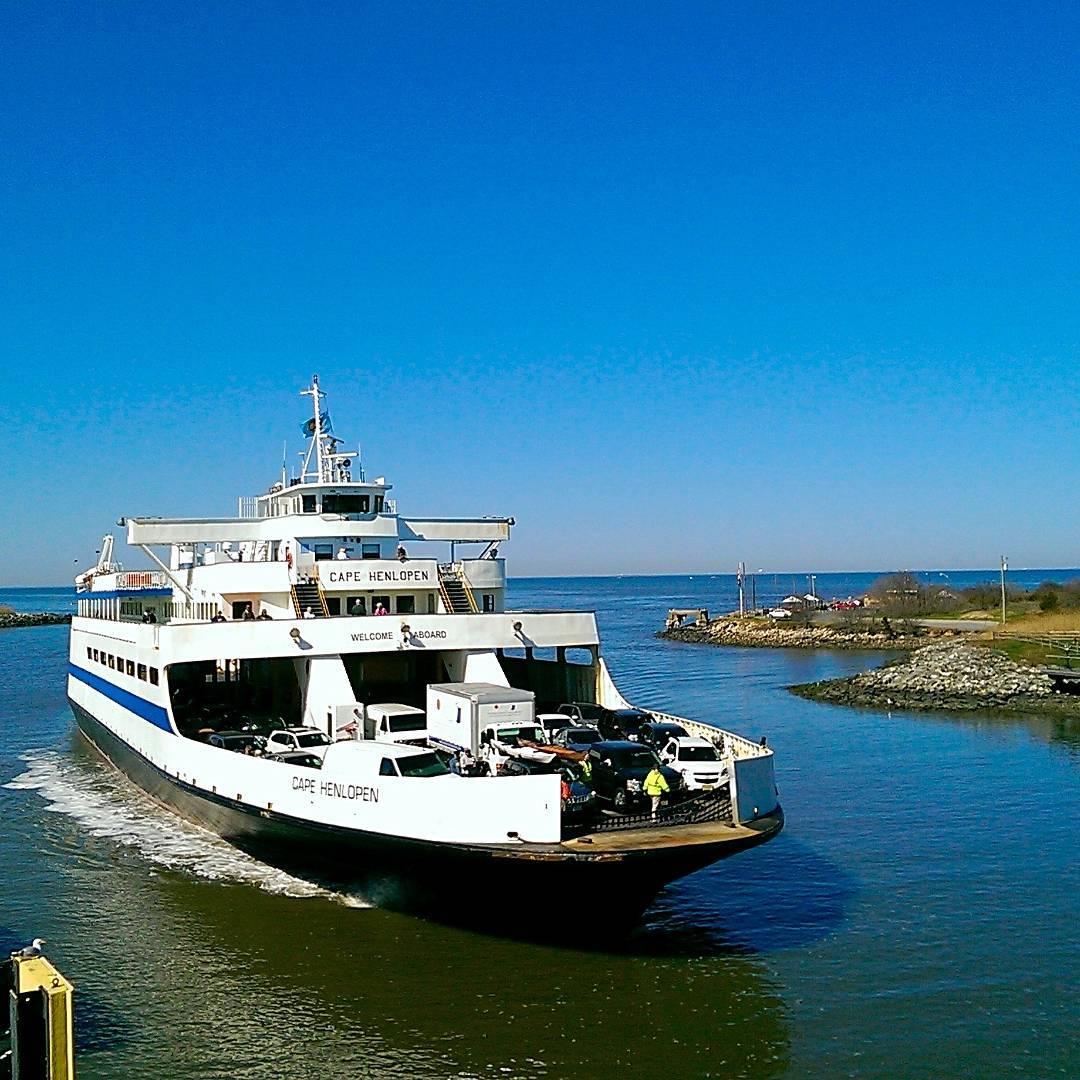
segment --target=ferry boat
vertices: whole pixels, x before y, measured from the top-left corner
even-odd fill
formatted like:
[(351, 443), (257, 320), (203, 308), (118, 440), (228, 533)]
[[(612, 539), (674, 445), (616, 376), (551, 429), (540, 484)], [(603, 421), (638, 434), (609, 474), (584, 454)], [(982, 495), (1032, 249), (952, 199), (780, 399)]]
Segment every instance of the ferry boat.
[[(783, 825), (770, 747), (703, 723), (646, 709), (649, 721), (671, 723), (717, 747), (721, 782), (708, 791), (676, 792), (657, 809), (604, 804), (592, 815), (575, 814), (558, 766), (576, 754), (551, 745), (537, 721), (571, 701), (575, 717), (634, 709), (618, 690), (603, 658), (594, 614), (586, 611), (509, 609), (503, 545), (510, 539), (513, 517), (444, 518), (401, 514), (385, 477), (367, 479), (359, 456), (335, 436), (317, 376), (312, 378), (303, 462), (256, 497), (241, 497), (236, 517), (121, 517), (128, 541), (154, 569), (126, 570), (114, 560), (113, 536), (105, 536), (96, 566), (76, 580), (77, 610), (71, 628), (67, 695), (81, 731), (99, 752), (154, 799), (266, 862), (362, 893), (376, 902), (494, 927), (503, 919), (529, 921), (551, 897), (584, 899), (608, 926), (632, 924), (666, 883), (777, 836)], [(511, 758), (515, 741), (530, 762), (483, 767), (493, 731)]]

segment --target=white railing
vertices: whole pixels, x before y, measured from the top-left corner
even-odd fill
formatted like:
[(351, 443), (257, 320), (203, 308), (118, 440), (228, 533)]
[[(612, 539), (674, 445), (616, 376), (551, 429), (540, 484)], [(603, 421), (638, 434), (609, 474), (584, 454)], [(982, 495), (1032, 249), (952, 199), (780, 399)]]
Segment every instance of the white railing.
[(262, 517), (259, 506), (259, 497), (240, 496), (238, 500), (238, 517), (245, 519), (253, 519)]
[(164, 573), (160, 571), (130, 571), (117, 574), (116, 590), (133, 589), (162, 588), (171, 587), (172, 584)]

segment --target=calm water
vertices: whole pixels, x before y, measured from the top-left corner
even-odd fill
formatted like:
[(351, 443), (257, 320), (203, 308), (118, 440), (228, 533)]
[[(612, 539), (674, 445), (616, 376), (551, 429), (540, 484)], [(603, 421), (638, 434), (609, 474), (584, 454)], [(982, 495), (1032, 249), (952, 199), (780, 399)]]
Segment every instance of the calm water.
[[(788, 825), (778, 841), (703, 871), (665, 891), (636, 936), (619, 952), (589, 951), (593, 928), (603, 917), (585, 896), (567, 896), (562, 910), (526, 913), (557, 927), (567, 947), (546, 947), (499, 940), (386, 913), (263, 867), (144, 802), (77, 742), (63, 697), (66, 627), (0, 632), (0, 947), (46, 935), (52, 956), (77, 984), (81, 1077), (273, 1077), (840, 1076), (1076, 1076), (1080, 1063), (1076, 1018), (1080, 980), (1080, 884), (1075, 839), (1080, 803), (1080, 732), (1061, 723), (854, 712), (796, 699), (784, 685), (851, 672), (878, 659), (852, 654), (720, 650), (660, 642), (651, 636), (669, 606), (731, 606), (731, 578), (521, 579), (512, 585), (516, 605), (595, 607), (615, 677), (631, 698), (771, 738)], [(66, 610), (70, 592), (3, 590), (0, 601), (25, 610)], [(864, 577), (818, 576), (818, 590), (828, 596), (860, 591)]]

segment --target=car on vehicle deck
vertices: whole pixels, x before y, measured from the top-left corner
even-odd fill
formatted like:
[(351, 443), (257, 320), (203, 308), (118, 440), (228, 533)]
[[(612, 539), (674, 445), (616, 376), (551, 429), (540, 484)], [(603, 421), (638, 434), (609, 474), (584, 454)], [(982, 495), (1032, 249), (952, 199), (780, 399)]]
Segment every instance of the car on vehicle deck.
[(501, 776), (529, 775), (558, 773), (565, 783), (562, 800), (562, 815), (565, 822), (573, 824), (581, 824), (592, 820), (599, 812), (597, 795), (593, 787), (582, 779), (580, 766), (564, 762), (558, 767), (530, 761), (512, 760), (505, 765)]
[(587, 752), (594, 744), (603, 741), (603, 737), (597, 728), (589, 726), (571, 726), (563, 729), (553, 738), (553, 744), (568, 749), (580, 752)]
[(266, 741), (264, 737), (253, 733), (229, 730), (211, 733), (206, 740), (211, 746), (236, 752), (249, 754), (253, 753), (261, 755), (265, 751)]
[(322, 757), (333, 740), (325, 733), (314, 727), (298, 726), (271, 730), (266, 737), (266, 753), (283, 753), (289, 751), (304, 751)]
[(549, 740), (554, 741), (559, 732), (574, 724), (573, 718), (561, 712), (542, 712), (535, 715), (535, 721), (543, 730)]
[(274, 753), (266, 755), (266, 760), (300, 767), (320, 769), (323, 763), (322, 757), (313, 753), (301, 751), (285, 751), (287, 752)]
[(729, 778), (724, 763), (716, 746), (705, 739), (691, 736), (671, 738), (658, 753), (662, 761), (681, 775), (686, 789), (690, 791), (709, 791), (728, 782)]
[(607, 740), (629, 740), (638, 741), (641, 727), (653, 719), (652, 714), (640, 709), (630, 708), (607, 710), (607, 715), (601, 718), (597, 725), (601, 733)]
[(658, 751), (673, 738), (685, 738), (689, 734), (680, 724), (670, 721), (649, 720), (639, 728), (637, 741), (644, 743)]
[(642, 807), (649, 801), (644, 791), (644, 782), (650, 771), (658, 765), (670, 788), (669, 798), (674, 798), (683, 788), (681, 773), (663, 765), (651, 747), (627, 740), (606, 740), (591, 746), (586, 759), (591, 771), (591, 785), (600, 799), (608, 802), (620, 812)]

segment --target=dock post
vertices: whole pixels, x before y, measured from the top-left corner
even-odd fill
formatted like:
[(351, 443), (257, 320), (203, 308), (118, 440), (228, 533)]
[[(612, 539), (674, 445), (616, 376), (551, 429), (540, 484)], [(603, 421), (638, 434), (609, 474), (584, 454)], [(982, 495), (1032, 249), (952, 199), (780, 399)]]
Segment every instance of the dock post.
[(0, 986), (7, 989), (1, 1015), (6, 1014), (6, 1038), (11, 1042), (8, 1049), (0, 1048), (0, 1080), (74, 1080), (73, 987), (43, 955), (26, 956), (16, 952), (0, 966)]

